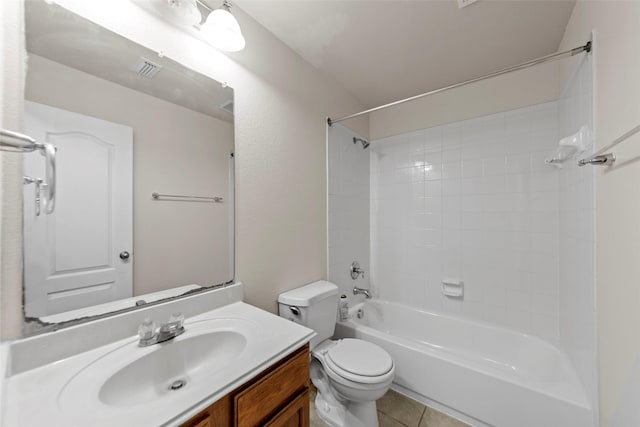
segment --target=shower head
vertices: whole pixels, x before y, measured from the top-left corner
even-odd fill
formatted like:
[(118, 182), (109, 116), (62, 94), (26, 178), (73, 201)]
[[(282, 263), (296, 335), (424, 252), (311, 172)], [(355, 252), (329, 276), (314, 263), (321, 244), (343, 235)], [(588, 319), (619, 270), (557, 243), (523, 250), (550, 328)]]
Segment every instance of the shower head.
[(370, 144), (371, 143), (361, 138), (353, 137), (353, 143), (355, 144), (358, 142), (362, 143), (363, 149), (367, 149), (369, 146)]

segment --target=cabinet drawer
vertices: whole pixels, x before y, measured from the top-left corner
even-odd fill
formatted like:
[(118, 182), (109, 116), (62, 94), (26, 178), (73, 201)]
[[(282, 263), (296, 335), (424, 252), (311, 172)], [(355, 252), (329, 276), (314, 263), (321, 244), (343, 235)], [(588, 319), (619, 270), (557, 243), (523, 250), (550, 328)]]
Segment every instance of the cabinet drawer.
[(244, 390), (234, 396), (234, 402), (235, 426), (242, 427), (250, 427), (259, 425), (269, 417), (289, 403), (291, 399), (309, 386), (309, 361), (308, 346), (300, 350), (289, 360)]

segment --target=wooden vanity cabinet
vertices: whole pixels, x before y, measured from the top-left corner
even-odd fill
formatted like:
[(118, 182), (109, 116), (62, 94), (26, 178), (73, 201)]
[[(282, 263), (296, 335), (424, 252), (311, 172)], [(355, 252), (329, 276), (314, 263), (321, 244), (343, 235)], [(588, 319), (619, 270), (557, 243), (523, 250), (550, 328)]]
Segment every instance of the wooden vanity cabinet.
[(182, 425), (182, 427), (254, 427), (258, 426), (279, 427), (309, 427), (309, 345), (304, 347), (274, 364), (261, 373), (257, 377), (233, 391)]

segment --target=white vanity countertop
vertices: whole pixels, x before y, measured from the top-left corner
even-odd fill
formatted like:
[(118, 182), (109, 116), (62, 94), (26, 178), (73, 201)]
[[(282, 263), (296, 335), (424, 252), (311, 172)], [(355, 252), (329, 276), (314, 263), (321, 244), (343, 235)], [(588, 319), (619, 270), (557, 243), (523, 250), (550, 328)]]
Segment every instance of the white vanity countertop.
[[(138, 336), (127, 338), (42, 366), (13, 375), (7, 379), (4, 388), (6, 403), (3, 425), (14, 427), (43, 425), (52, 426), (175, 426), (184, 422), (250, 379), (275, 362), (306, 344), (315, 335), (312, 330), (242, 302), (237, 302), (188, 318), (185, 322), (186, 332), (170, 342), (143, 348), (137, 347)], [(247, 346), (225, 368), (208, 374), (204, 370), (190, 372), (192, 378), (183, 389), (166, 393), (142, 403), (107, 404), (99, 396), (101, 386), (108, 377), (136, 358), (156, 350), (158, 346), (178, 345), (207, 327), (202, 325), (231, 325), (244, 331)]]

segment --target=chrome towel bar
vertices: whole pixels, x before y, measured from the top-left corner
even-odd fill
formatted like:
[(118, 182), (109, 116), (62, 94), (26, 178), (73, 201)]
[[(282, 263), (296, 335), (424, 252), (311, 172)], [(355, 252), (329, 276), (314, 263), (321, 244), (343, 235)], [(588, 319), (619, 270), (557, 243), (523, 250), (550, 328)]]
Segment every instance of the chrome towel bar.
[(640, 125), (638, 125), (621, 136), (609, 144), (588, 157), (580, 160), (577, 162), (578, 166), (592, 165), (596, 165), (609, 166), (613, 164), (616, 159), (614, 154), (610, 153), (604, 153), (606, 152), (640, 131)]
[(160, 198), (179, 199), (193, 199), (201, 201), (212, 201), (217, 203), (221, 203), (224, 201), (223, 197), (216, 196), (212, 197), (198, 196), (180, 195), (160, 194), (156, 192), (153, 192), (151, 197), (155, 200), (159, 200)]

